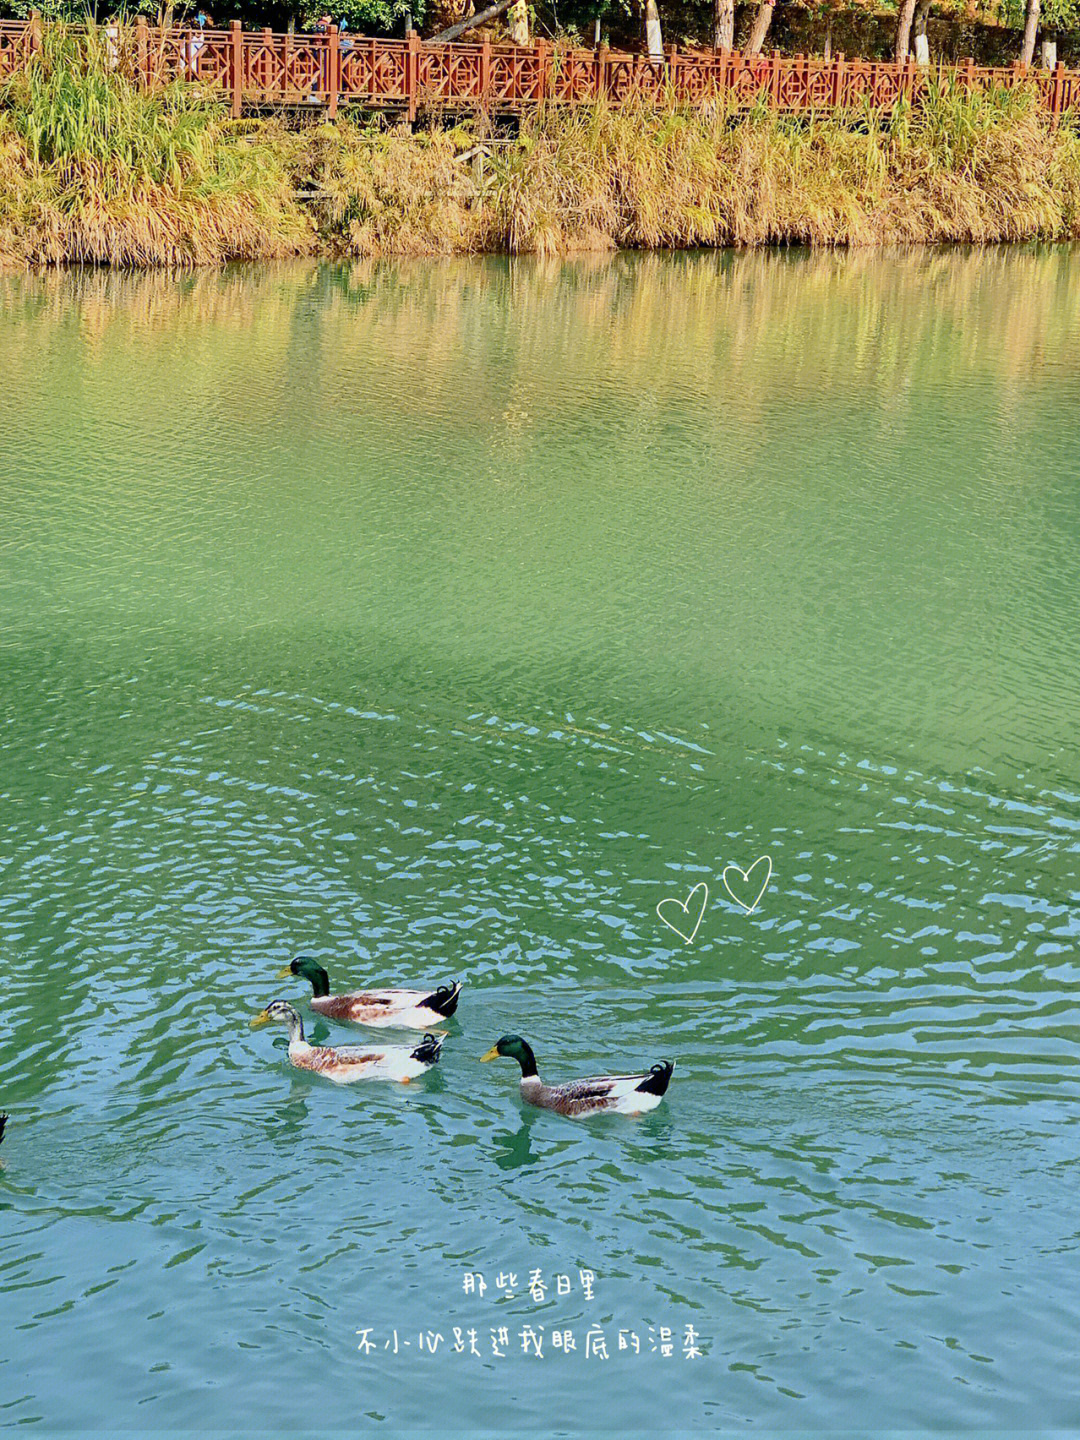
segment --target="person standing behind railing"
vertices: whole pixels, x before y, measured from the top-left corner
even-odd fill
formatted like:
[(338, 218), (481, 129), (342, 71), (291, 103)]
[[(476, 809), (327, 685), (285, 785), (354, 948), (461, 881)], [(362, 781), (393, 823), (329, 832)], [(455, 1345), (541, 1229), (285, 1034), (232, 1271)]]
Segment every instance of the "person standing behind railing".
[(187, 78), (196, 79), (198, 75), (199, 56), (206, 43), (204, 32), (207, 28), (212, 26), (212, 16), (200, 8), (194, 19), (194, 24), (197, 28), (197, 33), (189, 35), (189, 39), (183, 49), (183, 61)]
[[(313, 33), (317, 36), (328, 38), (333, 18), (327, 13), (318, 17), (313, 27)], [(307, 104), (317, 104), (322, 102), (324, 96), (316, 89), (307, 98)]]

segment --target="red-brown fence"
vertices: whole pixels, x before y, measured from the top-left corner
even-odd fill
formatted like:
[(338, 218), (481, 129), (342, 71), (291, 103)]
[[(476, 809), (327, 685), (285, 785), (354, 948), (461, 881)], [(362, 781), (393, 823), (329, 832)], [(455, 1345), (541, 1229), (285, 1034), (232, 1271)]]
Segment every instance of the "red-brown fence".
[[(342, 104), (366, 111), (384, 110), (414, 118), (421, 108), (441, 108), (461, 112), (518, 113), (543, 101), (582, 105), (603, 98), (616, 105), (637, 96), (695, 104), (713, 97), (728, 97), (745, 110), (762, 100), (786, 112), (889, 109), (902, 97), (917, 100), (932, 83), (969, 90), (1030, 85), (1053, 116), (1080, 106), (1080, 71), (975, 66), (971, 60), (959, 65), (926, 67), (835, 58), (767, 56), (748, 58), (734, 52), (668, 50), (660, 64), (642, 55), (612, 51), (571, 49), (541, 41), (527, 47), (489, 43), (424, 44), (415, 34), (404, 40), (366, 38), (332, 30), (323, 36), (242, 30), (236, 21), (228, 31), (155, 29), (140, 21), (122, 31), (105, 28), (98, 33), (114, 63), (151, 85), (176, 76), (199, 83), (230, 100), (233, 115), (264, 107), (318, 105), (334, 115)], [(35, 19), (25, 22), (0, 22), (0, 80), (29, 63), (42, 44), (42, 23)]]

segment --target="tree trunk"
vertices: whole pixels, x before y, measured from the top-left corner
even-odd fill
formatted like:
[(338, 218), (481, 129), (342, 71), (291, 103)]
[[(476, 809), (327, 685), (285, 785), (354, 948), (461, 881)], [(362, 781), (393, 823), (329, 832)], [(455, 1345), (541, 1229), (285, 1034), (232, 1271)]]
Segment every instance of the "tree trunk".
[(1021, 56), (1022, 65), (1030, 66), (1033, 60), (1040, 13), (1040, 0), (1027, 0)]
[(898, 14), (894, 58), (897, 64), (905, 62), (908, 55), (913, 17), (916, 4), (916, 0), (901, 0)]
[(714, 48), (725, 51), (732, 50), (734, 42), (735, 0), (714, 0), (714, 27), (713, 40)]
[(1041, 67), (1046, 70), (1053, 70), (1057, 64), (1057, 37), (1055, 32), (1044, 33), (1041, 46)]
[(832, 54), (832, 25), (830, 19), (827, 23), (824, 43), (823, 58), (830, 61)]
[(927, 24), (930, 6), (930, 0), (917, 0), (916, 8), (913, 21), (913, 45), (916, 62), (920, 65), (928, 65), (930, 60)]
[(530, 42), (528, 12), (525, 0), (515, 0), (510, 9), (508, 18), (511, 37), (516, 45), (523, 46), (528, 46)]
[(775, 7), (774, 0), (762, 0), (756, 13), (750, 35), (746, 47), (745, 54), (750, 57), (759, 55), (770, 27)]
[(644, 0), (644, 10), (646, 41), (650, 60), (656, 63), (663, 63), (663, 46), (660, 17), (656, 0)]
[(480, 12), (462, 20), (426, 40), (424, 44), (447, 43), (455, 39), (458, 35), (475, 26), (496, 18), (510, 8), (512, 0), (495, 0), (497, 1)]

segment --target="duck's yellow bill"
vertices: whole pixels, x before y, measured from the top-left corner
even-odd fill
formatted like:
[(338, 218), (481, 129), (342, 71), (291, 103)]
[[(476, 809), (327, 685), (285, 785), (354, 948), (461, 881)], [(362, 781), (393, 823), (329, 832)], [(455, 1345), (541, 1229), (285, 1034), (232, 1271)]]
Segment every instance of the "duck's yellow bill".
[(255, 1028), (264, 1024), (269, 1023), (271, 1018), (268, 1012), (265, 1009), (250, 1020), (250, 1028)]
[(293, 976), (293, 972), (290, 966), (286, 966), (282, 970), (278, 972), (276, 978), (280, 980), (294, 977)]
[(499, 1057), (498, 1049), (496, 1045), (479, 1058), (482, 1062), (491, 1061)]

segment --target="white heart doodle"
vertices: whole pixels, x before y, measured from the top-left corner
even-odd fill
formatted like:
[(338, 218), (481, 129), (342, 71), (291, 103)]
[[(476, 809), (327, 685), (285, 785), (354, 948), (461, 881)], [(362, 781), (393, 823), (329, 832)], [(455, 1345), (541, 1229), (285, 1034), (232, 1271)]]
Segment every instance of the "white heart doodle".
[[(771, 856), (760, 856), (745, 872), (737, 865), (728, 865), (723, 872), (722, 881), (729, 894), (735, 903), (747, 913), (752, 913), (760, 901), (769, 883), (772, 873), (772, 863)], [(733, 872), (749, 883), (752, 874), (760, 864), (765, 864), (767, 868), (764, 880), (752, 904), (747, 905), (732, 889), (728, 881), (729, 872)]]
[[(691, 889), (685, 903), (679, 901), (673, 897), (666, 897), (657, 904), (656, 912), (663, 923), (674, 931), (688, 944), (692, 942), (701, 923), (708, 900), (708, 885), (704, 882), (700, 882)], [(691, 931), (687, 933), (671, 920), (667, 919), (663, 912), (664, 905), (678, 908), (688, 921), (691, 917), (691, 902), (699, 891), (703, 892), (699, 913)]]

